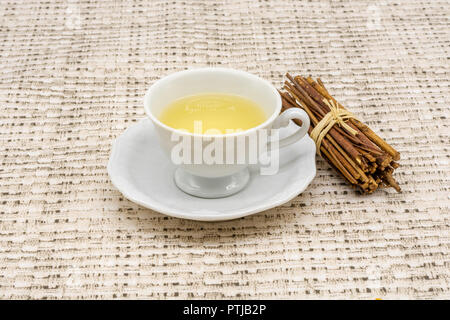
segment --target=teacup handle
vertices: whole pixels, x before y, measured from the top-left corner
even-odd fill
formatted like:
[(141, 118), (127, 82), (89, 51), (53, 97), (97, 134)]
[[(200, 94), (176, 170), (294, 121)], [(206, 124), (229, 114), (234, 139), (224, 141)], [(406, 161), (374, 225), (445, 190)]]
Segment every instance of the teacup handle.
[(310, 120), (306, 112), (301, 109), (297, 108), (290, 108), (281, 113), (273, 122), (272, 128), (277, 129), (288, 126), (291, 119), (298, 119), (302, 121), (302, 124), (296, 132), (289, 136), (279, 140), (279, 148), (283, 148), (296, 142), (305, 136), (310, 126)]

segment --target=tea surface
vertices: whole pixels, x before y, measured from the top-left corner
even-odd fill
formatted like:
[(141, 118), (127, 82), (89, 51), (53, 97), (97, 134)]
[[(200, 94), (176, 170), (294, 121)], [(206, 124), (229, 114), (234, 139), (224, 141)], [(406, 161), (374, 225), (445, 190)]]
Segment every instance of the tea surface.
[(175, 129), (183, 129), (193, 133), (222, 134), (245, 130), (255, 127), (263, 123), (267, 118), (267, 116), (262, 108), (254, 102), (241, 96), (218, 93), (208, 93), (188, 96), (176, 100), (164, 108), (159, 117), (161, 122)]

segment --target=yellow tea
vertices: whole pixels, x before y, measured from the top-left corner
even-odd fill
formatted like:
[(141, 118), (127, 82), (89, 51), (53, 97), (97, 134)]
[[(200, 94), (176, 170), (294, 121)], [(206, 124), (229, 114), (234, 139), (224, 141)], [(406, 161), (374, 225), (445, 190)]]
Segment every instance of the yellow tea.
[(224, 134), (252, 128), (262, 124), (267, 118), (267, 116), (262, 108), (254, 102), (241, 96), (218, 93), (207, 93), (194, 95), (184, 97), (176, 100), (164, 108), (159, 117), (159, 120), (166, 125), (176, 129), (183, 129), (193, 133), (219, 133)]

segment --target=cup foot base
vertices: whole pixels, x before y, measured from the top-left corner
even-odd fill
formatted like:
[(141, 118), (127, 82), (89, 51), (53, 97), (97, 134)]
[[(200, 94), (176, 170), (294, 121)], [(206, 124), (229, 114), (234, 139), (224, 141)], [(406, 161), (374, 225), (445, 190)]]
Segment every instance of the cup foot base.
[(192, 175), (181, 168), (177, 168), (174, 175), (175, 185), (184, 192), (193, 196), (204, 198), (220, 198), (232, 195), (242, 190), (247, 185), (250, 176), (248, 168), (246, 168), (230, 176), (214, 178), (208, 178)]

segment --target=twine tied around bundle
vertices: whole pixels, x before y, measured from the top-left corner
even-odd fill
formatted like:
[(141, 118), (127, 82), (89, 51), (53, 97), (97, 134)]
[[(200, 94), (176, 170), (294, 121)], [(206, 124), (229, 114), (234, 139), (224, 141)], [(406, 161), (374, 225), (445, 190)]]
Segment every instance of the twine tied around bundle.
[(329, 101), (324, 98), (323, 102), (329, 106), (330, 110), (319, 122), (311, 132), (310, 136), (316, 144), (316, 150), (319, 155), (321, 155), (320, 149), (321, 145), (323, 139), (332, 127), (336, 124), (344, 128), (348, 132), (354, 136), (357, 134), (357, 131), (348, 125), (344, 120), (351, 119), (356, 119), (354, 115), (349, 111), (345, 109), (341, 108), (332, 100)]

